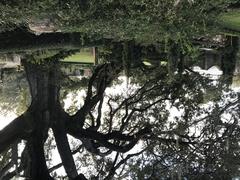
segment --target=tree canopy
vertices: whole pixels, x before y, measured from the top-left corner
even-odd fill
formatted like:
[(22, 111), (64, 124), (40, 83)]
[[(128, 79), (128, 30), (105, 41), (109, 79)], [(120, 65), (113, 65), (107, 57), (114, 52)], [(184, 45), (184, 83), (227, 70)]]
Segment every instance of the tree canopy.
[[(0, 19), (1, 35), (0, 53), (16, 53), (21, 55), (21, 65), (24, 69), (17, 74), (5, 72), (2, 76), (4, 86), (0, 87), (1, 112), (7, 102), (7, 109), (17, 109), (18, 117), (0, 131), (0, 179), (10, 179), (14, 177), (21, 177), (31, 179), (71, 179), (75, 180), (98, 179), (190, 179), (232, 179), (239, 175), (239, 92), (232, 89), (231, 84), (239, 71), (239, 37), (224, 33), (216, 15), (229, 11), (239, 6), (238, 0), (210, 0), (206, 1), (162, 0), (101, 1), (92, 0), (88, 1), (48, 0), (38, 1), (22, 0), (4, 1), (0, 2), (1, 15)], [(70, 77), (62, 71), (62, 60), (84, 48), (95, 46), (96, 57), (99, 63), (90, 68), (91, 74), (86, 78)], [(209, 76), (193, 67), (200, 64), (206, 68), (209, 64), (218, 66), (222, 71), (222, 76)], [(68, 109), (64, 109), (69, 93), (73, 100)], [(57, 164), (55, 155), (59, 154), (60, 160)], [(11, 102), (16, 99), (18, 104)]]

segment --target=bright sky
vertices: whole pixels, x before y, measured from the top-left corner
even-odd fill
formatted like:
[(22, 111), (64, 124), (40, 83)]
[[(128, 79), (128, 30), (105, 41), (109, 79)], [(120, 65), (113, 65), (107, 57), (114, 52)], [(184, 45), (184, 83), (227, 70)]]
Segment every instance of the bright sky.
[(12, 112), (10, 113), (9, 113), (6, 115), (1, 115), (0, 113), (0, 130), (1, 130), (6, 126), (18, 116), (14, 113)]
[[(214, 66), (208, 70), (202, 70), (202, 69), (198, 67), (194, 67), (193, 70), (199, 72), (203, 74), (207, 74), (212, 75), (216, 77), (220, 77), (218, 76), (222, 75), (222, 71), (218, 68)], [(1, 112), (0, 115), (0, 130), (2, 129), (13, 120), (16, 118), (16, 114), (15, 114), (12, 112), (8, 113), (10, 114), (5, 115), (1, 115)], [(121, 86), (117, 86), (112, 89), (113, 88), (109, 88), (105, 91), (108, 93), (110, 92), (108, 91), (116, 92), (116, 93), (120, 91), (125, 91), (127, 88), (127, 84), (126, 82), (122, 77), (123, 81), (123, 82)], [(63, 108), (67, 109), (70, 105), (72, 101), (73, 95), (69, 94), (67, 99), (65, 101), (65, 107)], [(82, 99), (79, 97), (83, 97), (85, 93), (86, 92), (80, 91), (77, 99)], [(77, 102), (77, 105), (80, 106), (83, 102), (83, 98), (82, 100)]]

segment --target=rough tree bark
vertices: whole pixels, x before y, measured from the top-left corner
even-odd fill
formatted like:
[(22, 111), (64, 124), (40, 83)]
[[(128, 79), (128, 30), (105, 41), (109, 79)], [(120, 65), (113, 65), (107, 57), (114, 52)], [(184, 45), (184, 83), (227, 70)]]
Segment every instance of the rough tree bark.
[(49, 107), (49, 97), (53, 95), (52, 93), (50, 96), (49, 87), (49, 72), (52, 68), (46, 68), (32, 64), (25, 60), (23, 63), (27, 76), (28, 81), (30, 86), (30, 90), (32, 99), (32, 102), (28, 110), (34, 125), (31, 135), (27, 140), (27, 147), (29, 158), (28, 166), (28, 170), (25, 171), (25, 175), (33, 179), (35, 178), (48, 179), (52, 179), (49, 174), (48, 169), (46, 163), (44, 152), (44, 143), (48, 136), (48, 130), (50, 126)]

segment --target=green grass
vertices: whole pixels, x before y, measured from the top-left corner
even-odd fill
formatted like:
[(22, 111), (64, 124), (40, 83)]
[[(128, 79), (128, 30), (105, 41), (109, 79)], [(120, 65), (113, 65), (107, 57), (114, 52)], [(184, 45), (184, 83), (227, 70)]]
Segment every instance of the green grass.
[(234, 11), (229, 12), (222, 14), (219, 18), (220, 23), (219, 21), (219, 23), (225, 28), (236, 31), (240, 31), (240, 10), (236, 10)]
[(68, 62), (83, 63), (88, 63), (90, 64), (95, 62), (95, 59), (92, 53), (93, 52), (86, 51), (82, 51), (84, 52), (80, 52), (68, 57), (63, 60), (63, 62)]

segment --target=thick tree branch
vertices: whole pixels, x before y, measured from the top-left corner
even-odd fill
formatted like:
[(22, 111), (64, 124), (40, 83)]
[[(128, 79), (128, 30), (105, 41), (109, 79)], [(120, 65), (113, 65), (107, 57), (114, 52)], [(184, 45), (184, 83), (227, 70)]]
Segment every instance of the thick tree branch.
[(11, 160), (9, 163), (8, 163), (1, 169), (0, 174), (0, 178), (1, 180), (4, 176), (8, 175), (7, 174), (14, 164)]
[(98, 66), (95, 70), (92, 76), (89, 81), (88, 86), (87, 96), (84, 102), (84, 104), (82, 108), (78, 111), (77, 112), (76, 114), (72, 116), (72, 120), (74, 121), (78, 121), (78, 126), (82, 128), (85, 122), (86, 115), (89, 114), (89, 113), (96, 104), (102, 99), (104, 91), (105, 91), (106, 86), (104, 87), (100, 87), (103, 89), (99, 90), (98, 88), (97, 93), (94, 97), (92, 91), (94, 84), (99, 79), (97, 78), (101, 75), (99, 73), (103, 72), (101, 70), (106, 67), (106, 64), (104, 64), (99, 66)]
[[(147, 128), (141, 130), (137, 133), (133, 135), (125, 135), (118, 131), (116, 131), (106, 134), (99, 133), (99, 132), (88, 129), (88, 130), (83, 129), (81, 130), (76, 129), (74, 130), (68, 129), (68, 133), (76, 138), (80, 139), (85, 138), (95, 140), (102, 146), (103, 146), (111, 150), (117, 151), (120, 152), (126, 152), (132, 148), (138, 141), (141, 137), (145, 135), (150, 133), (151, 131), (149, 127), (145, 127)], [(110, 143), (109, 140), (117, 140), (126, 142), (130, 142), (126, 145), (117, 145), (113, 143)]]
[[(72, 119), (71, 123), (76, 121), (79, 123), (77, 124), (73, 124), (73, 126), (77, 126), (81, 128), (84, 126), (85, 120), (87, 115), (92, 109), (92, 108), (96, 106), (98, 102), (102, 100), (105, 90), (107, 87), (112, 81), (119, 72), (120, 69), (115, 67), (116, 66), (113, 62), (108, 64), (104, 64), (99, 66), (95, 69), (94, 73), (90, 79), (89, 83), (88, 84), (88, 89), (87, 96), (81, 109), (77, 111), (77, 113), (71, 117)], [(96, 86), (96, 92), (94, 96), (92, 90), (92, 88), (93, 90), (94, 86)], [(99, 118), (98, 121), (99, 123)]]
[(78, 176), (77, 170), (76, 168), (72, 154), (68, 140), (65, 127), (65, 120), (69, 119), (67, 115), (64, 119), (64, 115), (66, 114), (62, 114), (62, 109), (59, 109), (59, 111), (56, 110), (51, 113), (50, 115), (52, 123), (52, 128), (56, 143), (57, 147), (59, 153), (65, 170), (69, 178), (73, 179)]
[(28, 113), (26, 113), (18, 117), (14, 120), (8, 125), (3, 129), (0, 132), (0, 153), (2, 152), (15, 142), (20, 139), (27, 139), (27, 138), (31, 133), (33, 130), (32, 120), (31, 119), (29, 115), (28, 117)]
[[(54, 171), (63, 166), (63, 163), (60, 163), (53, 166), (54, 167), (49, 168), (49, 171), (50, 173)], [(80, 145), (78, 148), (73, 151), (72, 150), (72, 155), (73, 155), (79, 152), (83, 147), (83, 145)]]

